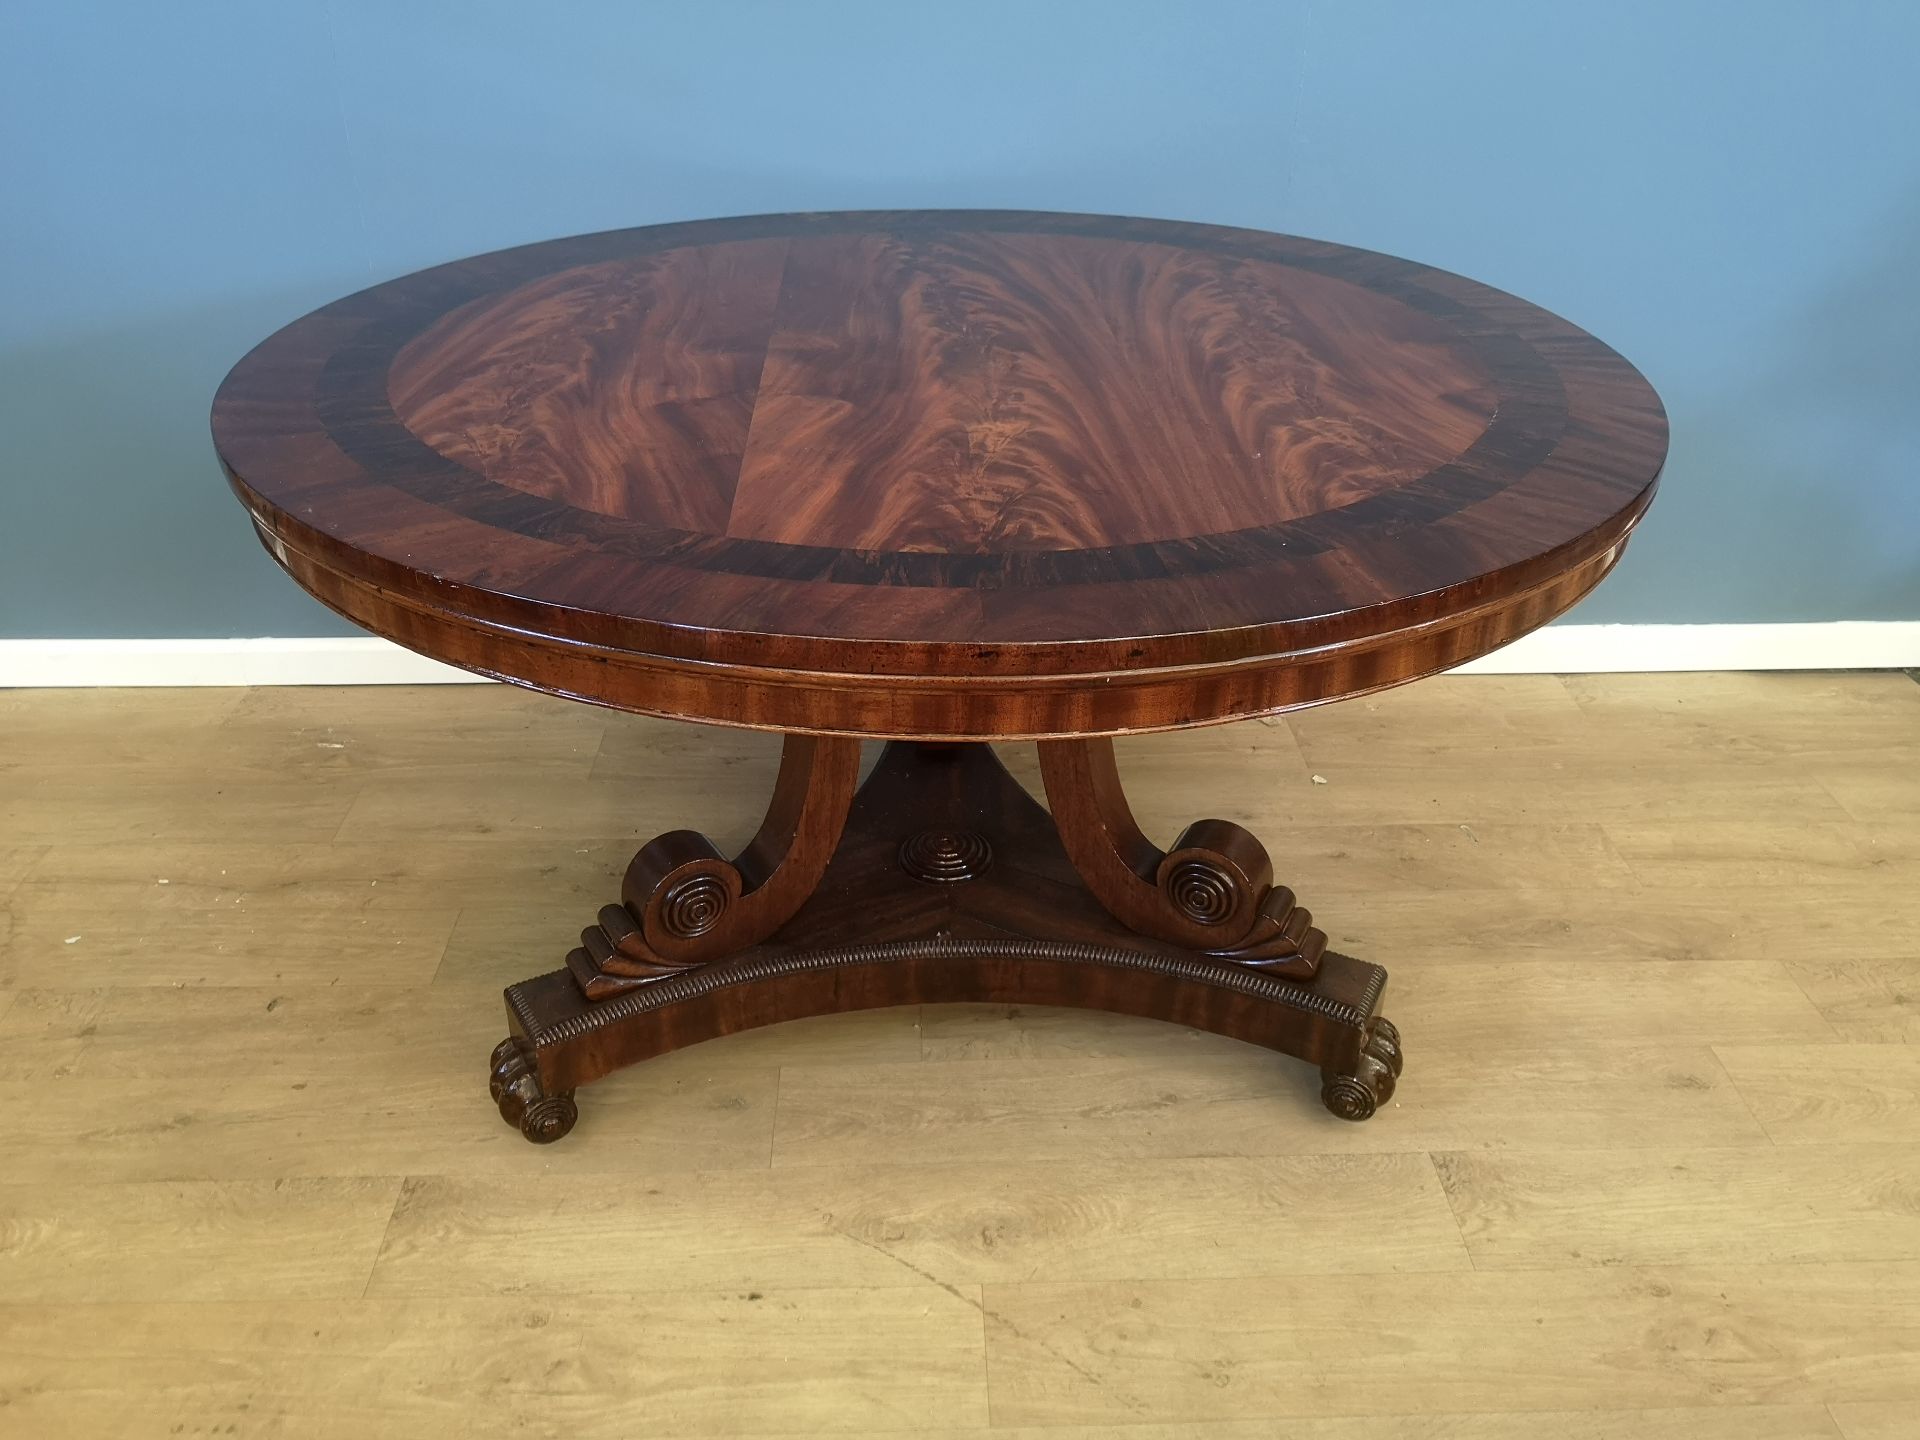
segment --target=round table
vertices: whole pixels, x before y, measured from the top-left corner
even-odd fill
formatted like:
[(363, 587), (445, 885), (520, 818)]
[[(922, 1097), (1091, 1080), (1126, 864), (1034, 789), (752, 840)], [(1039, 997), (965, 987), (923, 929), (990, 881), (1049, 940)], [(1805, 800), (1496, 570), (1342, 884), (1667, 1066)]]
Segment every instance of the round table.
[[(1086, 1006), (1164, 1018), (1262, 1044), (1318, 1064), (1331, 1111), (1362, 1120), (1390, 1095), (1402, 1061), (1397, 1032), (1379, 1013), (1385, 970), (1330, 950), (1256, 838), (1230, 821), (1199, 819), (1162, 851), (1131, 818), (1110, 737), (1264, 715), (1395, 685), (1484, 654), (1560, 614), (1607, 574), (1652, 497), (1666, 447), (1665, 413), (1650, 386), (1618, 353), (1555, 315), (1462, 277), (1375, 253), (1264, 232), (1114, 217), (1002, 212), (852, 212), (720, 220), (601, 233), (479, 256), (375, 286), (294, 321), (240, 361), (215, 397), (212, 425), (221, 462), (272, 556), (316, 597), (359, 624), (437, 659), (519, 684), (630, 711), (787, 733), (764, 825), (731, 859), (691, 830), (651, 839), (561, 968), (506, 990), (510, 1035), (493, 1053), (489, 1083), (504, 1117), (541, 1142), (573, 1127), (575, 1088), (623, 1065), (714, 1036), (806, 1014), (948, 1000)], [(985, 741), (1037, 740), (1047, 809), (1011, 780)], [(858, 783), (862, 736), (890, 742), (864, 785)]]

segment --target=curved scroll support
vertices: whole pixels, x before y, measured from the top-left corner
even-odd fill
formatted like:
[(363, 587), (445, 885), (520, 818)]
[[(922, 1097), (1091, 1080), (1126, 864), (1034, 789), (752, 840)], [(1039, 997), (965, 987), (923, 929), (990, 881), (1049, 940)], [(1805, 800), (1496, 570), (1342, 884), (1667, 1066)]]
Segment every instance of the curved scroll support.
[(629, 865), (622, 886), (622, 903), (601, 908), (597, 924), (582, 932), (582, 947), (567, 958), (590, 999), (614, 994), (725, 956), (761, 941), (791, 917), (811, 895), (836, 850), (859, 779), (860, 742), (856, 738), (789, 735), (771, 801), (760, 830), (734, 860), (726, 860), (703, 834), (687, 830), (668, 831), (644, 845)]
[(1182, 832), (1171, 851), (1163, 853), (1140, 832), (1122, 790), (1110, 738), (1040, 742), (1037, 747), (1048, 801), (1059, 837), (1087, 887), (1112, 915), (1142, 934), (1275, 973), (1305, 979), (1316, 973), (1327, 940), (1287, 887), (1274, 885), (1271, 861), (1261, 843), (1240, 825), (1217, 819), (1199, 820)]

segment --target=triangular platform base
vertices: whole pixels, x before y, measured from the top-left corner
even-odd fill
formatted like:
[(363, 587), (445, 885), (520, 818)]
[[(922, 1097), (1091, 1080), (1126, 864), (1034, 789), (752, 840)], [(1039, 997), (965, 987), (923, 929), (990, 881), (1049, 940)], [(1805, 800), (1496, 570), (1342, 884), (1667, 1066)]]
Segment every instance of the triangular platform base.
[(928, 746), (891, 743), (854, 800), (836, 851), (809, 900), (763, 944), (595, 999), (586, 996), (598, 966), (582, 949), (562, 968), (507, 988), (510, 1035), (494, 1052), (490, 1087), (503, 1115), (536, 1142), (557, 1139), (573, 1127), (575, 1089), (624, 1066), (715, 1037), (809, 1015), (913, 1004), (970, 1002), (1091, 1008), (1156, 1018), (1241, 1039), (1299, 1058), (1321, 1069), (1325, 1104), (1342, 1119), (1365, 1119), (1390, 1096), (1401, 1065), (1397, 1033), (1377, 1012), (1387, 973), (1377, 966), (1327, 950), (1311, 979), (1297, 980), (1147, 938), (1114, 919), (1082, 883), (1048, 815), (983, 745)]

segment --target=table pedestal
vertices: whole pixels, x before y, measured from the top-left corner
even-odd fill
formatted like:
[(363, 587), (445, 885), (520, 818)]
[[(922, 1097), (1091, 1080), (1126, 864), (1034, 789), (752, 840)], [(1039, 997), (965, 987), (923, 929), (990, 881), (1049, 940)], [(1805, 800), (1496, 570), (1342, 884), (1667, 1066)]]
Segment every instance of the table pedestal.
[(492, 1054), (490, 1089), (503, 1117), (535, 1143), (559, 1139), (575, 1124), (575, 1088), (625, 1066), (702, 1040), (803, 1016), (911, 1004), (957, 1002), (1084, 1007), (1157, 1018), (1249, 1041), (1320, 1066), (1325, 1106), (1341, 1119), (1364, 1120), (1390, 1097), (1402, 1065), (1398, 1033), (1378, 1011), (1386, 970), (1330, 951), (1250, 833), (1228, 821), (1200, 820), (1163, 853), (1142, 835), (1125, 806), (1108, 739), (1040, 742), (1050, 815), (1007, 773), (987, 745), (891, 743), (856, 795), (859, 743), (852, 739), (790, 736), (766, 821), (744, 851), (729, 861), (695, 831), (668, 832), (642, 848), (627, 871), (620, 904), (605, 906), (563, 968), (506, 989), (509, 1035)]

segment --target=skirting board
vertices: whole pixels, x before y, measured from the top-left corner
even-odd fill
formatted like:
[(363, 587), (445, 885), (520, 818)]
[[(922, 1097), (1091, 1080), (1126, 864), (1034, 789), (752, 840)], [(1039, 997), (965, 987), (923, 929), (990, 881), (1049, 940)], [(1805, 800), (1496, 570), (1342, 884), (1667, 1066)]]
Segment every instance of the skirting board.
[[(159, 686), (413, 684), (479, 681), (476, 677), (374, 637), (270, 638), (240, 639), (136, 639), (114, 640), (0, 639), (0, 688)], [(1539, 630), (1501, 650), (1459, 668), (1459, 674), (1586, 673), (1739, 670), (1827, 670), (1920, 668), (1920, 621), (1755, 624), (1647, 625), (1558, 625)]]

